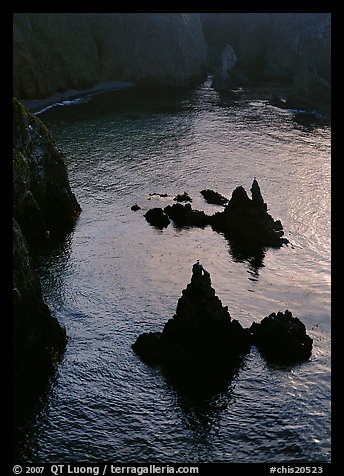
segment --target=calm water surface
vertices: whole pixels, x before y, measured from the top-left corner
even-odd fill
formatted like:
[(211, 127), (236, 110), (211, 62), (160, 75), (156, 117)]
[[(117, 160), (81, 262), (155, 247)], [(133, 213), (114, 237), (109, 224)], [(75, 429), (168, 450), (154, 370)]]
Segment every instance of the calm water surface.
[[(57, 378), (47, 395), (31, 429), (20, 444), (19, 452), (26, 461), (59, 462), (235, 462), (330, 461), (330, 126), (325, 124), (300, 124), (293, 113), (270, 106), (262, 91), (251, 93), (239, 92), (235, 97), (220, 97), (207, 82), (196, 90), (167, 96), (162, 93), (131, 91), (107, 93), (67, 107), (53, 108), (41, 115), (60, 147), (66, 152), (71, 185), (83, 210), (73, 232), (56, 248), (42, 252), (37, 261), (45, 297), (54, 314), (65, 327), (70, 338)], [(192, 265), (198, 258), (210, 274), (216, 292), (233, 317), (246, 326), (273, 312), (289, 310), (303, 321), (314, 342), (313, 355), (308, 362), (285, 369), (270, 367), (254, 347), (234, 378), (213, 389), (176, 388), (161, 372), (142, 363), (130, 348), (140, 332), (162, 330), (164, 323), (173, 315), (177, 301), (190, 279)], [(281, 220), (290, 245), (277, 250), (268, 249), (258, 258), (246, 259), (236, 252), (225, 238), (211, 229), (179, 229), (171, 225), (161, 232), (148, 224), (142, 215), (151, 207), (169, 205), (176, 194), (187, 191), (193, 199), (193, 207), (211, 213), (221, 209), (205, 203), (199, 191), (209, 187), (229, 197), (236, 186), (243, 185), (248, 191), (255, 175), (272, 216)], [(150, 197), (153, 192), (168, 193), (168, 198)], [(136, 212), (129, 210), (136, 202), (143, 208)]]

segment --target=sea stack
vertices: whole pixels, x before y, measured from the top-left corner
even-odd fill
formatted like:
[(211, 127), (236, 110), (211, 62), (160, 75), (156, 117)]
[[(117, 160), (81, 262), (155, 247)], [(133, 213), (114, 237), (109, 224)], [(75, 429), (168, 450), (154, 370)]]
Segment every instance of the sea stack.
[(235, 367), (241, 356), (249, 351), (250, 341), (250, 333), (243, 328), (239, 322), (231, 318), (227, 306), (223, 306), (221, 300), (215, 295), (215, 291), (212, 287), (210, 275), (199, 262), (193, 264), (191, 281), (183, 291), (178, 301), (175, 315), (167, 321), (162, 332), (148, 333), (141, 334), (132, 346), (135, 352), (147, 363), (156, 363), (173, 370), (182, 371), (196, 369), (206, 369), (215, 371), (222, 370), (229, 370)]
[(223, 212), (215, 213), (211, 218), (212, 227), (216, 230), (225, 233), (229, 238), (234, 240), (243, 245), (266, 247), (280, 247), (288, 242), (287, 238), (283, 238), (284, 231), (280, 220), (274, 220), (267, 211), (267, 205), (264, 201), (257, 180), (254, 178), (250, 191), (252, 199), (249, 198), (246, 191), (242, 186), (238, 186), (233, 192), (231, 198)]

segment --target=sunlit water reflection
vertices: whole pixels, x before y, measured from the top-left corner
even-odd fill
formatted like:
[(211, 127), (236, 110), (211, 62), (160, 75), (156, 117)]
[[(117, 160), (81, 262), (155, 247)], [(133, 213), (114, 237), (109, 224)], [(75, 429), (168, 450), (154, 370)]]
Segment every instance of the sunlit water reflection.
[[(305, 126), (295, 121), (293, 113), (270, 106), (259, 91), (255, 94), (239, 93), (235, 98), (221, 97), (206, 83), (195, 91), (165, 96), (154, 91), (109, 93), (69, 107), (51, 109), (41, 116), (66, 154), (71, 185), (83, 210), (72, 234), (56, 249), (44, 252), (38, 259), (44, 294), (55, 315), (66, 328), (70, 338), (56, 384), (52, 388), (48, 407), (38, 415), (34, 435), (30, 433), (21, 451), (27, 461), (66, 462), (81, 461), (160, 462), (243, 462), (330, 461), (330, 127), (325, 124)], [(210, 274), (216, 292), (233, 317), (246, 326), (273, 312), (288, 309), (302, 320), (314, 341), (314, 352), (309, 362), (287, 369), (275, 369), (268, 365), (254, 347), (233, 379), (205, 394), (174, 386), (158, 369), (145, 366), (132, 351), (131, 346), (140, 332), (161, 330), (166, 320), (173, 315), (178, 298), (190, 279), (192, 265), (198, 258)], [(150, 207), (169, 205), (176, 194), (187, 191), (193, 199), (193, 207), (211, 213), (221, 208), (206, 204), (199, 192), (207, 187), (229, 197), (236, 186), (243, 185), (248, 191), (255, 175), (272, 216), (281, 221), (291, 245), (278, 249), (268, 249), (257, 259), (242, 259), (223, 236), (208, 228), (178, 229), (171, 225), (162, 232), (149, 225), (142, 216)], [(168, 193), (166, 198), (148, 197), (153, 192)], [(136, 212), (129, 210), (136, 202), (143, 208)]]

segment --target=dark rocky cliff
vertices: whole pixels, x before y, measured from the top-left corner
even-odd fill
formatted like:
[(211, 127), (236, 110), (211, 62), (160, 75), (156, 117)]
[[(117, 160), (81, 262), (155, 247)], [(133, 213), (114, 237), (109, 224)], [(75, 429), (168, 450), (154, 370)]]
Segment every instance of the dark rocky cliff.
[(28, 112), (19, 101), (13, 99), (13, 275), (13, 330), (14, 352), (14, 377), (17, 393), (23, 381), (35, 381), (46, 376), (50, 376), (58, 361), (67, 341), (66, 332), (52, 315), (42, 296), (39, 278), (36, 274), (30, 254), (33, 247), (52, 237), (70, 229), (81, 208), (69, 186), (67, 171), (63, 155), (54, 142), (49, 132), (41, 121)]
[(64, 348), (67, 340), (65, 331), (51, 314), (50, 310), (43, 300), (39, 279), (33, 268), (25, 239), (17, 222), (13, 219), (13, 328), (14, 350), (14, 373), (15, 381), (19, 381), (24, 375), (26, 379), (28, 373), (51, 372), (58, 360), (58, 356)]
[[(220, 77), (224, 69), (223, 54), (230, 46), (236, 59), (231, 71), (227, 71), (227, 88), (230, 89), (234, 86), (247, 86), (251, 81), (264, 80), (283, 81), (288, 87), (284, 98), (287, 102), (286, 107), (292, 109), (318, 110), (326, 113), (330, 113), (331, 85), (331, 17), (329, 13), (204, 13), (202, 17), (205, 35), (208, 43), (208, 60), (209, 66), (215, 73), (215, 81)], [(216, 87), (217, 81), (213, 85), (219, 90), (226, 90), (226, 84), (221, 83), (220, 87)], [(281, 107), (285, 106), (282, 100)]]
[(98, 82), (117, 80), (126, 80), (141, 84), (155, 84), (173, 86), (187, 86), (204, 78), (206, 59), (206, 44), (199, 14), (166, 13), (19, 13), (14, 15), (13, 46), (14, 95), (22, 99), (43, 98), (56, 92), (74, 88), (78, 89), (91, 86)]
[(215, 68), (222, 52), (227, 43), (231, 44), (236, 54), (238, 67), (250, 72), (277, 78), (293, 79), (295, 74), (304, 63), (312, 64), (316, 68), (319, 75), (330, 82), (331, 77), (331, 17), (329, 13), (201, 13), (204, 31), (209, 48), (209, 62)]
[(53, 140), (50, 133), (41, 121), (26, 110), (18, 100), (13, 99), (13, 214), (29, 244), (33, 244), (44, 239), (49, 235), (59, 234), (69, 229), (80, 211), (80, 207), (70, 188), (64, 156)]

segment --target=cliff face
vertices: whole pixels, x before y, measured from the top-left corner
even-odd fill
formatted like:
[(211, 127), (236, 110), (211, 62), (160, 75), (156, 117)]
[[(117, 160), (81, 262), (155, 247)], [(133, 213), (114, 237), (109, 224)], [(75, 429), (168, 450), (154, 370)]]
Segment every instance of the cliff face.
[(34, 378), (51, 374), (67, 340), (65, 331), (53, 316), (43, 299), (39, 279), (33, 267), (29, 252), (32, 245), (39, 244), (49, 236), (48, 230), (53, 235), (62, 230), (68, 231), (80, 209), (69, 185), (66, 167), (62, 154), (55, 144), (49, 132), (41, 121), (28, 112), (15, 98), (13, 104), (13, 272), (13, 328), (14, 350), (14, 375), (17, 388), (21, 388), (22, 382), (30, 376)]
[(43, 300), (39, 280), (32, 266), (26, 243), (19, 226), (13, 219), (13, 327), (14, 349), (14, 376), (16, 381), (20, 381), (21, 377), (26, 376), (28, 372), (33, 373), (40, 373), (39, 369), (49, 372), (54, 368), (58, 355), (63, 349), (67, 340), (65, 331), (60, 326), (57, 320), (52, 316), (48, 307)]
[(70, 188), (65, 161), (62, 153), (54, 142), (49, 132), (40, 120), (28, 112), (20, 102), (14, 99), (13, 106), (13, 214), (21, 228), (27, 241), (31, 244), (43, 239), (49, 234), (59, 233), (73, 224), (75, 218), (80, 211), (80, 207)]
[(238, 66), (247, 71), (263, 73), (272, 77), (292, 79), (300, 66), (306, 63), (314, 66), (320, 76), (330, 82), (331, 18), (329, 13), (207, 13), (201, 15), (205, 34), (209, 47), (209, 62), (215, 66), (226, 43), (231, 44), (237, 56)]
[(165, 13), (20, 13), (14, 15), (13, 33), (14, 61), (14, 95), (24, 99), (42, 98), (54, 93), (72, 88), (85, 88), (102, 81), (121, 80), (132, 81), (141, 84), (155, 84), (173, 86), (186, 86), (200, 80), (204, 76), (206, 59), (206, 44), (199, 14)]

